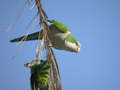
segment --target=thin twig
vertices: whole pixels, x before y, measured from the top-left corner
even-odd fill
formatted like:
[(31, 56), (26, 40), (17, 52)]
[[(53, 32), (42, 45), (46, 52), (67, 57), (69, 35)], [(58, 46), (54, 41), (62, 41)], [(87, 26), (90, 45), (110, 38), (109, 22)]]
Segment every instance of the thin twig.
[(2, 30), (5, 32), (7, 32), (11, 30), (16, 24), (16, 23), (19, 19), (22, 14), (23, 11), (28, 2), (26, 1), (23, 6), (22, 6), (18, 12), (18, 13), (15, 19), (12, 23), (13, 24), (10, 24), (6, 30)]

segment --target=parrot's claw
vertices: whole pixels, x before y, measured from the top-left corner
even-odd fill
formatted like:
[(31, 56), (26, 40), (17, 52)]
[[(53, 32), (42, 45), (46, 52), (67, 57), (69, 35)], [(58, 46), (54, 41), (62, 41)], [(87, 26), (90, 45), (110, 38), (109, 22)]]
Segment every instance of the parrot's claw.
[(52, 47), (53, 45), (51, 43), (47, 46)]

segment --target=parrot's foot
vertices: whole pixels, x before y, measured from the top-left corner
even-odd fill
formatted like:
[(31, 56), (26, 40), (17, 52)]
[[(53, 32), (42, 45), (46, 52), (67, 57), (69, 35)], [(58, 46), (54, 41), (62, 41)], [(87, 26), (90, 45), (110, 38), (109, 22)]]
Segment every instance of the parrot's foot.
[(52, 43), (51, 43), (47, 45), (50, 47), (53, 47)]

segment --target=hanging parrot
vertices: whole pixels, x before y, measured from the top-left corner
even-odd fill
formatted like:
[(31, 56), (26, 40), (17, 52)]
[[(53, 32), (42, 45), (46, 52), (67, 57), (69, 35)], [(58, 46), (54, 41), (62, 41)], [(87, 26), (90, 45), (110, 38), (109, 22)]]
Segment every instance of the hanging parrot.
[[(48, 36), (51, 42), (50, 46), (54, 47), (56, 49), (68, 51), (72, 52), (76, 52), (76, 53), (80, 52), (80, 50), (81, 46), (79, 41), (75, 39), (68, 27), (66, 26), (62, 23), (58, 21), (54, 20), (48, 20), (48, 24), (49, 28)], [(28, 35), (27, 37), (26, 35), (26, 40), (25, 41), (35, 40), (42, 39), (43, 35), (43, 30), (40, 30), (40, 32), (36, 32)], [(22, 36), (22, 37), (11, 40), (11, 42), (17, 42), (22, 41), (22, 40), (25, 36)], [(40, 34), (40, 38), (38, 38), (39, 36)]]
[(31, 90), (49, 90), (47, 89), (48, 87), (48, 81), (50, 77), (51, 65), (50, 63), (49, 65), (47, 59), (46, 61), (44, 60), (32, 60), (31, 62), (24, 65), (26, 67), (30, 68), (31, 70), (31, 79), (30, 77), (31, 83)]

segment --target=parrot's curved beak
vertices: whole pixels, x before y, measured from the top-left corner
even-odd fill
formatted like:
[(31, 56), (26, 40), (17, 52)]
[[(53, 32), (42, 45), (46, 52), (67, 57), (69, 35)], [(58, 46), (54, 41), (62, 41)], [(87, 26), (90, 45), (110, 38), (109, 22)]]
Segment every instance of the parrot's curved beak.
[(77, 48), (76, 52), (79, 53), (80, 52), (80, 48)]
[(31, 67), (30, 63), (26, 63), (28, 64), (24, 64), (24, 67)]
[(46, 20), (50, 23), (52, 23), (52, 20)]

